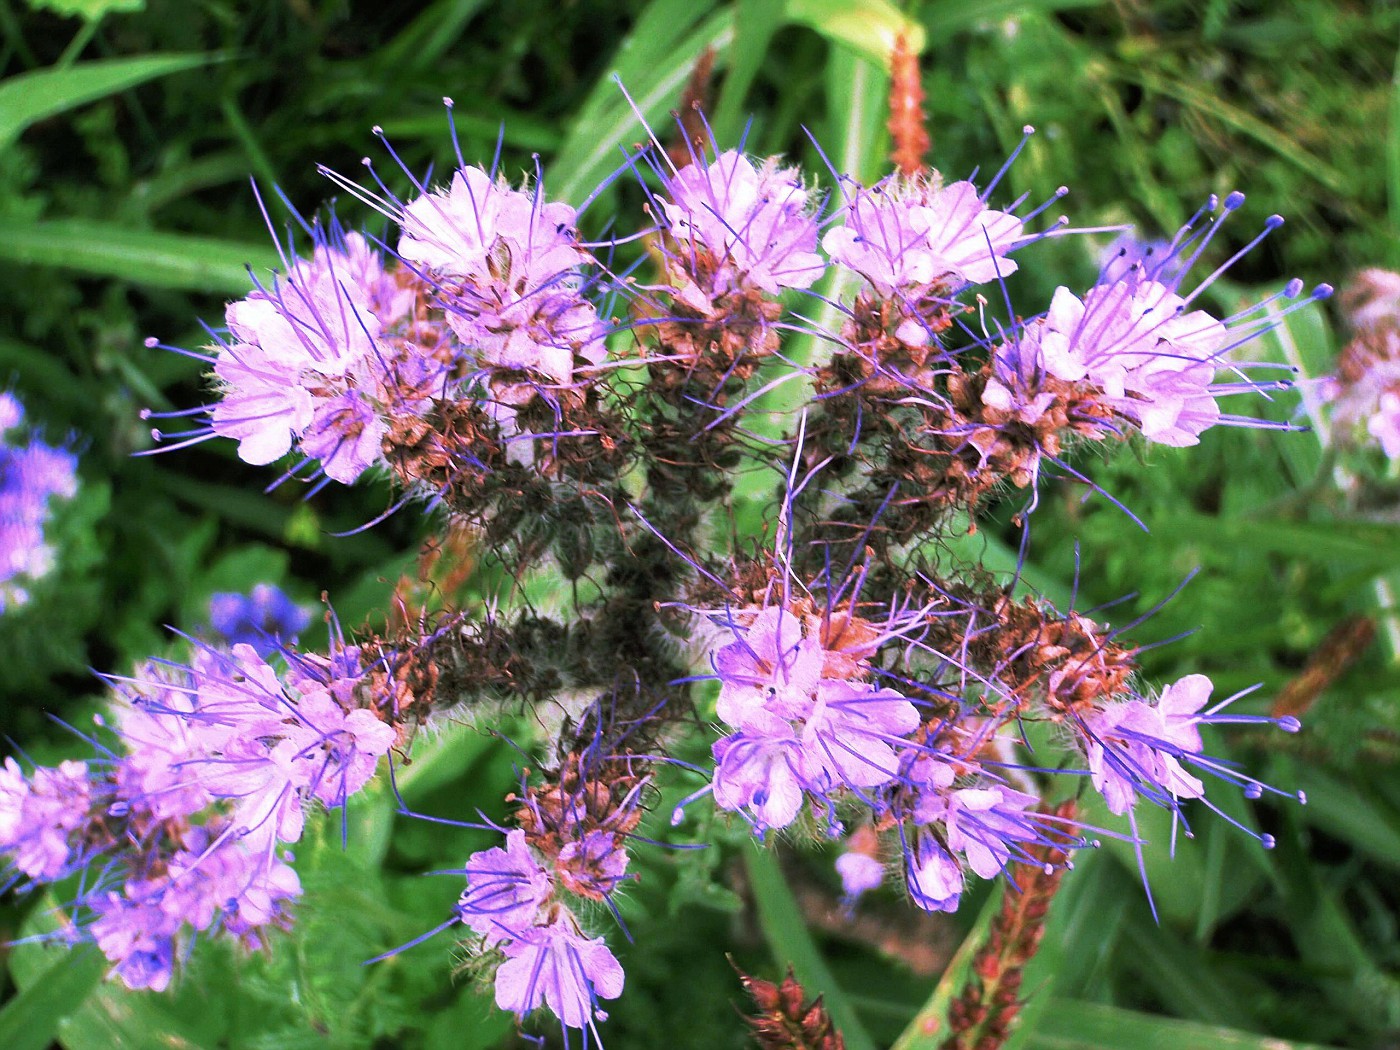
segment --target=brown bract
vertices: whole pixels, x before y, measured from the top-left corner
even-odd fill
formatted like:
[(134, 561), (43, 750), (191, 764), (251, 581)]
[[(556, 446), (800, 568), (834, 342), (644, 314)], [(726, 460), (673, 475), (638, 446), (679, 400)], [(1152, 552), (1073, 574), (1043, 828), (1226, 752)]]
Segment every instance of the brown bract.
[(643, 812), (638, 797), (650, 780), (643, 760), (599, 761), (587, 751), (568, 755), (543, 784), (527, 788), (524, 796), (507, 795), (506, 802), (515, 806), (514, 815), (517, 825), (525, 831), (528, 841), (542, 855), (556, 861), (556, 873), (570, 892), (598, 901), (606, 896), (596, 888), (611, 881), (606, 873), (588, 867), (601, 851), (583, 851), (572, 863), (559, 860), (565, 846), (598, 832), (611, 836), (613, 850), (625, 850), (625, 837), (638, 826)]
[(745, 1017), (761, 1050), (844, 1050), (844, 1039), (835, 1026), (820, 997), (807, 1003), (805, 991), (789, 969), (786, 977), (779, 985), (740, 972), (741, 983), (754, 1001), (757, 1012)]

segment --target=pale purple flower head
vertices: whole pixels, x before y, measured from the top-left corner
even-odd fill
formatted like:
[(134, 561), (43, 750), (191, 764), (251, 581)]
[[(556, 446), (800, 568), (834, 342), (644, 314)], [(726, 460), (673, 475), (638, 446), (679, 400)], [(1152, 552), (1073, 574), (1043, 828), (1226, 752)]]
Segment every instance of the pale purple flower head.
[(72, 833), (88, 822), (91, 795), (87, 765), (79, 761), (66, 761), (55, 767), (38, 767), (28, 779), (13, 758), (6, 758), (0, 777), (0, 851), (9, 855), (15, 868), (34, 881), (54, 881), (67, 871), (73, 848)]
[(1177, 446), (1197, 444), (1200, 433), (1221, 419), (1213, 387), (1217, 370), (1225, 366), (1223, 355), (1232, 344), (1230, 329), (1203, 310), (1187, 311), (1187, 302), (1167, 285), (1131, 276), (1115, 284), (1095, 286), (1081, 300), (1066, 288), (1057, 289), (1046, 317), (1026, 327), (1014, 351), (1023, 370), (1027, 361), (1057, 379), (1099, 388), (1103, 402), (1138, 427), (1148, 441)]
[[(686, 284), (679, 290), (683, 302), (707, 312), (715, 298), (751, 287), (771, 296), (787, 288), (808, 289), (822, 274), (826, 264), (817, 251), (818, 220), (809, 207), (809, 196), (796, 169), (782, 168), (774, 157), (758, 168), (740, 152), (730, 150), (707, 162), (701, 158), (664, 178), (664, 196), (658, 202), (677, 251), (670, 266)], [(702, 265), (700, 252), (708, 256)]]
[(592, 1031), (595, 1021), (607, 1018), (599, 1004), (600, 999), (616, 999), (623, 990), (624, 972), (602, 938), (590, 939), (583, 935), (566, 912), (547, 925), (531, 927), (501, 947), (507, 957), (495, 976), (496, 1005), (521, 1017), (543, 1005), (549, 1008), (566, 1027)]
[(306, 455), (319, 461), (326, 475), (342, 484), (350, 484), (383, 457), (382, 442), (389, 427), (375, 408), (359, 391), (351, 389), (316, 404), (309, 424), (300, 437), (300, 449)]
[(69, 451), (48, 445), (37, 438), (22, 439), (14, 430), (23, 422), (24, 409), (11, 393), (0, 393), (0, 613), (9, 606), (23, 604), (28, 598), (27, 584), (48, 572), (53, 562), (53, 550), (45, 541), (45, 531), (54, 499), (69, 499), (77, 492), (76, 457)]
[(1022, 235), (1022, 221), (1013, 215), (988, 208), (971, 182), (962, 181), (943, 186), (892, 178), (870, 189), (858, 191), (846, 206), (843, 225), (827, 231), (822, 244), (833, 260), (866, 278), (882, 298), (919, 298), (939, 283), (953, 290), (962, 285), (987, 283), (1016, 272), (1017, 264), (1007, 257)]
[(1170, 283), (1181, 274), (1185, 260), (1173, 250), (1171, 243), (1165, 240), (1141, 240), (1128, 230), (1117, 236), (1099, 255), (1100, 276), (1098, 284), (1113, 284), (1134, 274), (1164, 283)]
[(277, 843), (298, 841), (303, 830), (305, 804), (313, 799), (337, 808), (364, 787), (395, 740), (397, 732), (361, 704), (363, 673), (356, 649), (342, 646), (331, 659), (304, 654), (290, 655), (288, 671), (282, 676), (248, 644), (235, 644), (229, 653), (201, 647), (188, 668), (169, 667), (144, 679), (118, 684), (136, 711), (122, 716), (120, 731), (132, 730), (124, 782), (152, 795), (151, 807), (176, 806), (196, 788), (226, 805), (236, 832), (270, 849)]
[(457, 912), (462, 922), (481, 935), (488, 946), (522, 937), (534, 926), (538, 912), (553, 892), (553, 880), (529, 845), (524, 830), (512, 829), (506, 834), (506, 848), (493, 848), (471, 854), (466, 867), (467, 887), (458, 901)]
[(566, 843), (560, 850), (555, 864), (561, 879), (569, 890), (595, 899), (609, 896), (626, 876), (629, 855), (619, 835), (607, 830), (590, 830), (583, 837)]
[(862, 852), (850, 851), (841, 854), (834, 863), (836, 871), (841, 879), (844, 897), (851, 902), (865, 893), (878, 887), (883, 882), (885, 875), (884, 865), (876, 858)]
[(719, 717), (732, 727), (741, 728), (758, 710), (787, 717), (803, 717), (811, 708), (813, 694), (822, 672), (823, 652), (818, 640), (805, 637), (801, 621), (785, 609), (771, 607), (761, 611), (747, 628), (734, 627), (734, 641), (716, 649), (712, 659), (722, 687), (716, 708)]
[(1209, 677), (1193, 673), (1166, 688), (1155, 704), (1138, 698), (1111, 701), (1082, 720), (1086, 749), (1093, 786), (1103, 795), (1111, 812), (1121, 815), (1134, 807), (1139, 793), (1162, 805), (1174, 805), (1177, 800), (1201, 797), (1205, 793), (1201, 780), (1187, 772), (1178, 759), (1201, 756), (1202, 742), (1197, 726), (1213, 687)]
[(86, 931), (110, 962), (115, 963), (115, 975), (131, 990), (147, 989), (158, 992), (167, 988), (173, 975), (175, 938), (180, 926), (179, 920), (164, 913), (157, 903), (134, 901), (118, 893), (109, 891), (92, 899), (90, 903), (96, 917)]
[(1341, 438), (1363, 444), (1377, 444), (1388, 459), (1400, 459), (1400, 327), (1381, 325), (1366, 331), (1343, 350), (1337, 376), (1327, 380), (1323, 394), (1331, 404), (1333, 423)]
[(230, 645), (249, 644), (261, 656), (268, 656), (281, 643), (294, 644), (300, 632), (310, 625), (311, 619), (309, 612), (296, 604), (274, 584), (258, 583), (246, 594), (224, 592), (213, 594), (209, 606), (210, 627)]
[(540, 190), (516, 190), (477, 167), (459, 168), (448, 189), (425, 193), (402, 207), (399, 219), (403, 232), (396, 250), (405, 261), (420, 268), (436, 287), (436, 301), (446, 312), (448, 323), (473, 361), (489, 372), (519, 373), (492, 379), (493, 391), (508, 405), (526, 404), (536, 391), (573, 386), (578, 359), (589, 365), (601, 364), (607, 353), (602, 341), (606, 330), (584, 292), (584, 267), (593, 260), (577, 239), (575, 210), (567, 204), (543, 201)]
[(918, 727), (921, 720), (916, 708), (900, 693), (846, 677), (825, 677), (827, 662), (867, 673), (848, 653), (828, 653), (800, 618), (783, 608), (771, 607), (758, 612), (747, 627), (729, 623), (734, 640), (712, 651), (712, 663), (722, 687), (716, 709), (721, 719), (738, 730), (714, 744), (714, 799), (721, 808), (746, 812), (759, 830), (787, 826), (800, 810), (804, 791), (823, 802), (842, 789), (869, 789), (891, 782), (899, 773), (898, 741)]
[(785, 827), (793, 821), (801, 809), (805, 784), (802, 747), (796, 731), (786, 719), (760, 711), (751, 717), (740, 731), (721, 738), (712, 747), (716, 765), (713, 780), (713, 793), (716, 804), (725, 810), (746, 812), (759, 831)]
[(808, 782), (823, 793), (846, 787), (874, 789), (897, 778), (900, 761), (895, 742), (913, 732), (922, 721), (916, 707), (899, 692), (859, 682), (824, 680), (817, 686), (815, 703), (803, 721), (802, 730), (804, 768)]
[(1018, 844), (1037, 841), (1043, 836), (1032, 813), (1027, 811), (1039, 801), (1035, 796), (994, 783), (949, 792), (944, 818), (949, 851), (963, 854), (970, 868), (980, 877), (990, 879), (1000, 873), (1018, 850)]
[(383, 353), (379, 341), (382, 325), (369, 306), (369, 293), (351, 280), (352, 270), (344, 255), (328, 249), (293, 267), (289, 274), (226, 308), (230, 342), (220, 347), (214, 371), (222, 386), (222, 398), (211, 414), (214, 433), (239, 440), (239, 457), (255, 465), (268, 464), (286, 454), (312, 423), (316, 409), (354, 384), (354, 370)]
[[(120, 892), (105, 888), (89, 895), (83, 902), (93, 915), (83, 931), (115, 966), (114, 974), (130, 988), (164, 990), (172, 976), (176, 944), (188, 931), (224, 931), (249, 947), (259, 947), (263, 928), (288, 922), (287, 905), (301, 893), (300, 881), (293, 870), (276, 854), (251, 847), (248, 839), (235, 835), (216, 817), (211, 824), (187, 828), (179, 839), (147, 833), (130, 847), (147, 853), (121, 858), (131, 869)], [(150, 869), (160, 873), (148, 878), (139, 874)]]
[(1383, 391), (1377, 400), (1376, 410), (1367, 421), (1367, 432), (1378, 444), (1388, 459), (1400, 461), (1400, 387)]
[(920, 832), (911, 850), (906, 850), (905, 867), (906, 881), (912, 902), (923, 910), (953, 912), (957, 910), (964, 882), (961, 866), (929, 832)]

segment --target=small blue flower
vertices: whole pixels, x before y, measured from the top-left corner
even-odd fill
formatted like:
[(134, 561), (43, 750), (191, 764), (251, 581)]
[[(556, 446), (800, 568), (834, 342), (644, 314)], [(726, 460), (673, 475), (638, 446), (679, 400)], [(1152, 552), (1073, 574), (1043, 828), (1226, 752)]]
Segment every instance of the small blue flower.
[(297, 605), (283, 592), (274, 585), (261, 583), (254, 586), (248, 595), (236, 593), (215, 593), (210, 600), (210, 625), (229, 645), (248, 644), (261, 656), (267, 656), (282, 643), (295, 643), (299, 633), (310, 625), (311, 617), (305, 609)]

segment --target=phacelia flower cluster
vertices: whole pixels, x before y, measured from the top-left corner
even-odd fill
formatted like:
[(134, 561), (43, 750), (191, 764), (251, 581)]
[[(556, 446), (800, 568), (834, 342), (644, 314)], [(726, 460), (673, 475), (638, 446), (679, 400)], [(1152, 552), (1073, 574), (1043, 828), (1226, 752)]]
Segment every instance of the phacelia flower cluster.
[[(647, 870), (635, 855), (653, 782), (696, 777), (672, 824), (703, 798), (762, 837), (813, 831), (849, 844), (837, 864), (847, 902), (890, 882), (926, 911), (956, 910), (970, 881), (1056, 863), (1103, 832), (1143, 846), (1134, 813), (1143, 799), (1185, 824), (1189, 805), (1211, 806), (1206, 773), (1257, 797), (1266, 787), (1207, 754), (1199, 727), (1214, 722), (1297, 722), (1229, 712), (1201, 674), (1156, 690), (1140, 681), (1133, 648), (1108, 624), (1030, 596), (947, 553), (1007, 493), (1028, 512), (1054, 475), (1093, 485), (1071, 462), (1080, 443), (1194, 445), (1215, 425), (1266, 425), (1227, 410), (1222, 399), (1281, 385), (1234, 351), (1276, 321), (1275, 298), (1300, 298), (1300, 282), (1231, 317), (1210, 312), (1207, 292), (1238, 254), (1194, 286), (1186, 278), (1243, 196), (1214, 199), (1167, 244), (1119, 247), (1090, 288), (1060, 282), (1048, 305), (989, 310), (1044, 237), (1071, 233), (1060, 220), (1035, 233), (1037, 210), (993, 203), (1000, 174), (984, 187), (915, 169), (866, 186), (840, 175), (829, 197), (792, 165), (714, 147), (668, 162), (658, 143), (625, 160), (648, 199), (642, 234), (585, 243), (574, 206), (549, 199), (541, 173), (523, 182), (461, 161), (441, 183), (397, 191), (366, 161), (375, 188), (331, 177), (394, 224), (384, 242), (316, 223), (310, 253), (231, 306), (209, 360), (218, 396), (186, 438), (230, 437), (250, 464), (294, 456), (289, 475), (348, 483), (376, 470), (436, 507), (458, 543), (433, 546), (423, 574), (442, 594), (401, 587), (387, 633), (318, 657), (286, 650), (304, 623), (278, 591), (221, 597), (212, 619), (232, 649), (199, 649), (190, 668), (156, 665), (121, 685), (118, 758), (6, 775), (3, 846), (23, 881), (45, 882), (82, 867), (93, 874), (73, 916), (133, 987), (165, 984), (178, 941), (192, 931), (224, 930), (248, 942), (284, 921), (299, 888), (285, 857), (310, 808), (341, 806), (436, 711), (482, 726), (522, 726), (520, 789), (505, 798), (504, 843), (470, 854), (457, 907), (440, 929), (463, 929), (501, 1008), (522, 1018), (543, 1009), (589, 1044), (624, 985), (622, 962), (595, 925), (620, 889)], [(1095, 832), (1055, 803), (1073, 791), (1096, 791), (1129, 831)], [(784, 386), (802, 404), (786, 418), (765, 397)], [(834, 268), (831, 300), (812, 290)]]
[(134, 678), (113, 680), (118, 698), (111, 721), (117, 747), (102, 747), (102, 758), (37, 768), (27, 775), (12, 758), (0, 773), (0, 849), (23, 886), (34, 887), (83, 871), (82, 890), (69, 906), (65, 936), (94, 941), (113, 966), (112, 972), (131, 988), (163, 989), (171, 980), (180, 941), (197, 933), (222, 933), (251, 948), (262, 944), (266, 931), (289, 922), (288, 907), (302, 890), (285, 848), (301, 839), (308, 806), (340, 807), (364, 786), (397, 737), (395, 729), (373, 715), (364, 689), (365, 671), (354, 648), (341, 647), (328, 657), (288, 652), (283, 673), (247, 644), (228, 649), (198, 648), (190, 666), (151, 662)]
[(49, 445), (36, 437), (20, 437), (25, 410), (14, 394), (0, 391), (0, 612), (28, 601), (28, 587), (51, 569), (55, 552), (45, 541), (44, 530), (55, 500), (71, 498), (77, 493), (76, 458), (71, 451)]
[(1324, 395), (1331, 404), (1333, 424), (1342, 443), (1378, 447), (1389, 461), (1400, 461), (1400, 275), (1372, 269), (1364, 271), (1347, 291), (1344, 304), (1356, 334), (1340, 353), (1335, 375), (1324, 382)]

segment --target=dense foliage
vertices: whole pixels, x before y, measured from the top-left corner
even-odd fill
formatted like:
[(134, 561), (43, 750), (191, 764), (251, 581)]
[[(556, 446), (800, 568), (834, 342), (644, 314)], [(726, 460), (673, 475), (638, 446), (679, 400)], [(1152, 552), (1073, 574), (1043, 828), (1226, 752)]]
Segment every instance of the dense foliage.
[[(0, 165), (4, 317), (0, 358), (39, 438), (79, 454), (79, 487), (44, 526), (55, 564), (0, 621), (7, 672), (5, 729), (35, 762), (53, 765), (82, 747), (44, 712), (87, 728), (105, 689), (85, 668), (125, 675), (149, 656), (190, 652), (164, 625), (210, 640), (227, 617), (210, 599), (275, 583), (308, 608), (325, 589), (345, 627), (393, 635), (396, 609), (434, 607), (477, 562), (471, 541), (455, 535), (420, 553), (434, 521), (413, 504), (363, 532), (397, 497), (389, 482), (308, 492), (238, 460), (231, 440), (152, 458), (149, 411), (171, 411), (211, 400), (198, 365), (145, 344), (209, 345), (193, 317), (215, 319), (250, 288), (242, 263), (276, 263), (248, 173), (310, 216), (332, 188), (313, 165), (355, 174), (379, 124), (411, 171), (454, 168), (440, 97), (450, 94), (462, 154), (514, 177), (542, 154), (550, 196), (577, 205), (645, 134), (609, 74), (616, 70), (660, 134), (708, 46), (716, 64), (707, 103), (715, 140), (824, 171), (815, 141), (841, 170), (870, 183), (887, 171), (885, 46), (900, 16), (874, 3), (854, 23), (827, 3), (484, 5), (458, 0), (406, 11), (286, 4), (252, 17), (215, 5), (171, 11), (5, 12)], [(1303, 717), (1305, 733), (1207, 735), (1208, 751), (1246, 760), (1268, 782), (1307, 792), (1307, 807), (1221, 798), (1229, 813), (1278, 840), (1271, 854), (1221, 820), (1193, 820), (1198, 838), (1146, 862), (1161, 921), (1154, 924), (1130, 843), (1078, 854), (1021, 987), (1037, 989), (1017, 1037), (1034, 1045), (1250, 1045), (1248, 1033), (1350, 1045), (1384, 1045), (1400, 1027), (1394, 876), (1400, 857), (1396, 645), (1389, 581), (1397, 562), (1394, 479), (1376, 450), (1336, 450), (1313, 434), (1214, 428), (1191, 450), (1140, 444), (1100, 463), (1093, 448), (1076, 462), (1150, 529), (1076, 485), (1044, 485), (1021, 579), (1063, 609), (1129, 599), (1101, 617), (1130, 623), (1201, 572), (1133, 634), (1138, 643), (1195, 633), (1139, 656), (1146, 677), (1163, 683), (1205, 672), (1224, 696), (1263, 682), (1252, 711)], [(1212, 244), (1198, 279), (1281, 211), (1291, 224), (1229, 271), (1201, 301), (1223, 317), (1294, 277), (1342, 282), (1363, 264), (1400, 264), (1388, 190), (1400, 180), (1384, 136), (1397, 16), (1381, 8), (1296, 1), (1278, 4), (1006, 5), (974, 18), (972, 5), (925, 3), (906, 15), (921, 31), (933, 163), (952, 181), (1013, 150), (1026, 123), (1038, 128), (999, 194), (1042, 201), (1066, 183), (1076, 226), (1136, 222), (1143, 238), (1172, 234), (1206, 194), (1246, 189), (1249, 197)], [(253, 957), (211, 941), (162, 997), (98, 983), (105, 962), (22, 943), (9, 951), (14, 997), (0, 1017), (6, 1045), (153, 1044), (161, 1033), (199, 1045), (497, 1045), (514, 1028), (468, 971), (449, 981), (451, 934), (370, 968), (362, 962), (439, 924), (462, 895), (461, 876), (424, 877), (501, 843), (498, 834), (405, 818), (403, 808), (461, 822), (505, 821), (521, 760), (505, 742), (456, 721), (431, 729), (394, 787), (377, 782), (345, 818), (311, 820), (297, 850), (297, 922)], [(848, 1045), (888, 1043), (904, 1030), (962, 937), (976, 948), (999, 902), (973, 897), (955, 920), (912, 923), (897, 892), (879, 891), (843, 915), (833, 850), (756, 852), (739, 817), (720, 818), (692, 806), (686, 833), (711, 849), (638, 854), (644, 877), (615, 900), (634, 943), (613, 943), (629, 981), (604, 1030), (608, 1045), (742, 1045), (741, 986), (715, 946), (726, 945), (744, 970), (778, 979), (788, 962), (845, 1027)], [(1058, 284), (1092, 284), (1111, 233), (1045, 241), (1007, 287), (1022, 311), (1042, 310)], [(1245, 352), (1324, 375), (1346, 335), (1342, 316), (1309, 307)], [(946, 536), (964, 558), (1009, 571), (1022, 533), (1011, 499), (991, 506), (976, 536)], [(645, 198), (632, 176), (615, 180), (583, 215), (583, 236), (598, 239)], [(53, 898), (27, 896), (6, 911), (11, 939), (51, 924)], [(1281, 421), (1317, 422), (1287, 393), (1235, 411)], [(647, 834), (665, 836), (681, 778), (650, 804)], [(932, 1017), (964, 989), (960, 959), (925, 1008)], [(319, 620), (300, 640), (324, 652), (329, 639)], [(1136, 1011), (1231, 1029), (1177, 1028)], [(388, 221), (356, 215), (389, 240)]]

